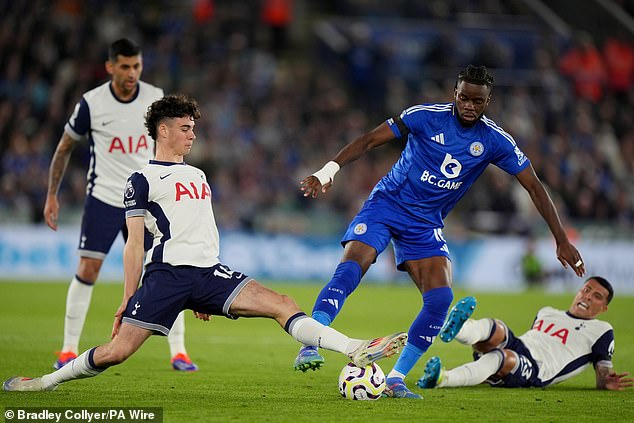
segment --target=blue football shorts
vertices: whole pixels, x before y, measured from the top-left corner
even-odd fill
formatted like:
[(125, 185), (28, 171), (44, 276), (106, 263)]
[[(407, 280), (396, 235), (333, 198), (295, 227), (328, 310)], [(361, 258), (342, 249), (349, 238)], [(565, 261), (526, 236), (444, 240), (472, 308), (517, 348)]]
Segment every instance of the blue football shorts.
[(161, 263), (149, 264), (143, 277), (142, 285), (130, 299), (123, 315), (123, 322), (150, 330), (159, 335), (167, 335), (178, 315), (182, 310), (189, 309), (199, 312), (214, 315), (223, 315), (232, 319), (238, 318), (229, 314), (229, 308), (244, 286), (253, 279), (242, 273), (233, 271), (227, 266), (219, 263), (209, 268), (204, 268), (189, 266), (173, 266)]
[(414, 218), (409, 214), (404, 213), (402, 209), (391, 200), (375, 194), (367, 200), (360, 211), (351, 222), (341, 241), (342, 245), (353, 240), (359, 241), (371, 246), (377, 251), (377, 257), (387, 246), (392, 241), (398, 270), (405, 270), (403, 264), (407, 261), (439, 256), (449, 257), (449, 252), (447, 244), (442, 235), (442, 228), (431, 228), (428, 223)]
[[(120, 231), (125, 242), (128, 235), (125, 214), (125, 209), (111, 206), (101, 201), (90, 195), (87, 195), (85, 201), (78, 250), (81, 257), (86, 257), (104, 260)], [(147, 230), (145, 233), (144, 246), (146, 251), (150, 249), (152, 245), (152, 236)]]
[[(506, 345), (502, 348), (514, 351), (516, 353), (518, 361), (516, 368), (503, 378), (499, 378), (494, 376), (485, 381), (494, 387), (515, 388), (540, 387), (544, 386), (542, 382), (538, 377), (539, 368), (537, 363), (532, 356), (528, 349), (521, 340), (517, 338), (509, 327), (508, 332), (508, 339)], [(474, 353), (474, 359), (478, 354)]]

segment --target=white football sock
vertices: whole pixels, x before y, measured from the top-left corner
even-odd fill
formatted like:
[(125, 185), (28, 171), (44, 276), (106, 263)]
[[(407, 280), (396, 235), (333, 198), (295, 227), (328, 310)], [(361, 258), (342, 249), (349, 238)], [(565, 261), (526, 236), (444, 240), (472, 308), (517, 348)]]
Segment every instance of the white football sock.
[(363, 341), (350, 338), (343, 334), (327, 326), (325, 326), (312, 318), (304, 315), (304, 316), (294, 319), (288, 330), (292, 337), (305, 345), (316, 346), (329, 350), (347, 354), (351, 353), (361, 345)]
[(404, 380), (404, 379), (406, 375), (405, 375), (398, 371), (394, 369), (392, 369), (387, 376), (387, 378), (396, 378)]
[(181, 311), (177, 317), (167, 337), (169, 345), (171, 357), (173, 357), (180, 353), (187, 354), (184, 343), (185, 325), (184, 311)]
[(62, 352), (71, 351), (77, 354), (79, 341), (89, 307), (93, 290), (93, 286), (81, 282), (74, 276), (69, 286), (67, 294), (65, 319), (64, 328), (64, 339)]
[(92, 377), (98, 375), (106, 369), (96, 369), (89, 364), (89, 360), (88, 357), (92, 349), (84, 352), (75, 359), (60, 369), (52, 373), (42, 376), (42, 382), (44, 389), (48, 389), (67, 381), (84, 378)]
[(476, 361), (465, 364), (453, 369), (444, 371), (442, 379), (437, 387), (451, 387), (472, 386), (477, 385), (483, 382), (489, 377), (497, 372), (502, 362), (502, 354), (500, 350), (496, 350), (485, 354)]
[(461, 329), (454, 339), (462, 344), (471, 345), (486, 340), (490, 337), (493, 324), (493, 320), (486, 318), (477, 320), (468, 319), (463, 325)]

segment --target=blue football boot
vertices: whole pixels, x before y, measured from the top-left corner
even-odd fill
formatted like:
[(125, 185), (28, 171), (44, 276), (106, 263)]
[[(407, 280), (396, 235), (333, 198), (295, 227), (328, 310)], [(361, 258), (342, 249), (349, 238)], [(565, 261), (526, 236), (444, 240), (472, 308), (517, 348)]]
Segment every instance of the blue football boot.
[(442, 379), (444, 371), (440, 358), (436, 356), (434, 356), (427, 361), (424, 372), (423, 376), (417, 381), (417, 386), (424, 389), (431, 389), (437, 386)]
[(294, 370), (301, 370), (303, 373), (310, 369), (314, 371), (318, 369), (324, 365), (325, 361), (323, 357), (318, 353), (318, 348), (313, 346), (303, 346), (300, 350), (295, 360), (294, 365)]
[(459, 332), (464, 324), (474, 312), (476, 305), (476, 298), (469, 296), (458, 301), (451, 310), (451, 311), (439, 333), (440, 339), (444, 342), (449, 342), (453, 340)]

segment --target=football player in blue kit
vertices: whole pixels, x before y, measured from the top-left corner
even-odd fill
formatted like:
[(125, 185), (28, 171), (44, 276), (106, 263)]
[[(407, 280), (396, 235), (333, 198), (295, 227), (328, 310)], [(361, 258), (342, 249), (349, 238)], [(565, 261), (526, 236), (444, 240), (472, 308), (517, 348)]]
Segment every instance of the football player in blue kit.
[(473, 346), (475, 361), (450, 370), (445, 370), (439, 357), (430, 358), (425, 367), (425, 373), (417, 383), (419, 387), (427, 389), (433, 388), (471, 386), (486, 382), (495, 387), (515, 388), (520, 387), (543, 387), (562, 382), (579, 374), (591, 364), (595, 369), (596, 389), (619, 390), (633, 386), (633, 379), (627, 377), (629, 373), (617, 373), (613, 368), (612, 358), (615, 348), (613, 328), (609, 323), (596, 319), (599, 314), (606, 312), (614, 294), (613, 288), (609, 281), (599, 276), (594, 276), (587, 279), (575, 296), (568, 310), (558, 310), (551, 307), (544, 307), (539, 310), (530, 329), (521, 336), (517, 336), (499, 319), (469, 319), (475, 309), (475, 299), (470, 296), (456, 303), (440, 333), (441, 341), (448, 342), (454, 339), (460, 343)]
[[(156, 142), (156, 156), (146, 167), (130, 176), (123, 193), (128, 234), (124, 250), (124, 293), (122, 302), (116, 313), (110, 342), (86, 351), (57, 371), (37, 378), (13, 377), (4, 382), (3, 389), (9, 391), (49, 391), (66, 381), (95, 376), (127, 359), (153, 334), (167, 335), (180, 312), (185, 309), (192, 309), (197, 317), (207, 321), (213, 314), (235, 319), (239, 317), (265, 317), (273, 319), (293, 337), (302, 343), (320, 347), (346, 354), (355, 365), (363, 367), (377, 360), (398, 353), (407, 340), (407, 333), (399, 333), (370, 340), (354, 339), (318, 322), (301, 311), (293, 299), (265, 287), (249, 276), (233, 270), (219, 261), (219, 236), (212, 208), (212, 193), (204, 173), (199, 169), (184, 163), (184, 156), (190, 152), (195, 139), (194, 130), (195, 122), (200, 116), (197, 102), (182, 95), (169, 95), (151, 104), (146, 116), (146, 124), (149, 134)], [(144, 231), (152, 235), (152, 248), (144, 254)], [(145, 255), (145, 269), (142, 286), (138, 287)]]
[[(90, 164), (88, 168), (86, 194), (78, 252), (80, 257), (76, 273), (71, 281), (67, 291), (63, 344), (53, 368), (58, 369), (77, 357), (80, 338), (91, 300), (93, 288), (107, 254), (119, 233), (126, 239), (125, 211), (121, 193), (131, 172), (143, 167), (154, 156), (154, 141), (148, 137), (143, 118), (148, 106), (154, 101), (163, 97), (163, 90), (140, 80), (143, 68), (141, 48), (130, 40), (125, 38), (114, 41), (110, 46), (106, 70), (111, 76), (110, 80), (83, 94), (67, 123), (50, 165), (47, 197), (44, 212), (45, 221), (51, 229), (56, 230), (59, 213), (58, 191), (70, 156), (77, 143), (86, 140), (90, 143)], [(168, 338), (172, 368), (182, 371), (195, 371), (199, 368), (189, 358), (184, 344), (185, 322), (181, 313)]]
[[(570, 266), (579, 277), (586, 272), (580, 254), (569, 240), (552, 201), (528, 160), (510, 135), (483, 114), (492, 97), (493, 78), (484, 66), (470, 65), (458, 74), (452, 103), (418, 105), (407, 108), (398, 116), (390, 119), (346, 145), (323, 168), (301, 181), (304, 196), (314, 198), (331, 187), (336, 173), (343, 166), (357, 159), (370, 150), (402, 137), (407, 137), (407, 143), (398, 161), (378, 183), (342, 238), (343, 256), (332, 277), (317, 297), (311, 316), (325, 325), (330, 325), (340, 311), (346, 299), (357, 287), (362, 277), (381, 252), (392, 242), (398, 270), (407, 272), (422, 294), (423, 307), (409, 328), (407, 344), (387, 379), (386, 397), (421, 398), (406, 387), (404, 378), (431, 344), (442, 326), (453, 297), (451, 286), (451, 270), (448, 247), (442, 235), (443, 220), (490, 163), (513, 175), (528, 192), (534, 204), (548, 225), (555, 239), (557, 257), (564, 267)], [(315, 347), (307, 346), (301, 348), (294, 365), (296, 370), (318, 369), (325, 362)]]

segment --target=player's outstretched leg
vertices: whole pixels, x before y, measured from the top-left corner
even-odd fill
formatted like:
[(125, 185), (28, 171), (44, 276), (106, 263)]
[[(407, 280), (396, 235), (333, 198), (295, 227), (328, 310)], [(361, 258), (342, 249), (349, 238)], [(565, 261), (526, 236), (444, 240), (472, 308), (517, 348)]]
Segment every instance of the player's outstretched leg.
[(441, 382), (444, 371), (442, 367), (442, 363), (439, 357), (435, 356), (427, 361), (424, 372), (423, 376), (417, 381), (417, 386), (424, 389), (431, 389), (437, 386)]
[(357, 348), (349, 354), (349, 357), (355, 365), (362, 368), (380, 359), (394, 355), (401, 351), (407, 340), (407, 333), (402, 332), (395, 334), (366, 341), (365, 341)]
[(10, 378), (3, 383), (3, 391), (48, 391), (53, 390), (57, 387), (44, 388), (41, 377), (35, 378), (29, 378), (18, 376)]
[(444, 342), (449, 342), (453, 340), (459, 332), (463, 325), (474, 312), (476, 305), (476, 298), (469, 296), (458, 301), (451, 311), (446, 321), (440, 331), (439, 334), (440, 339)]

